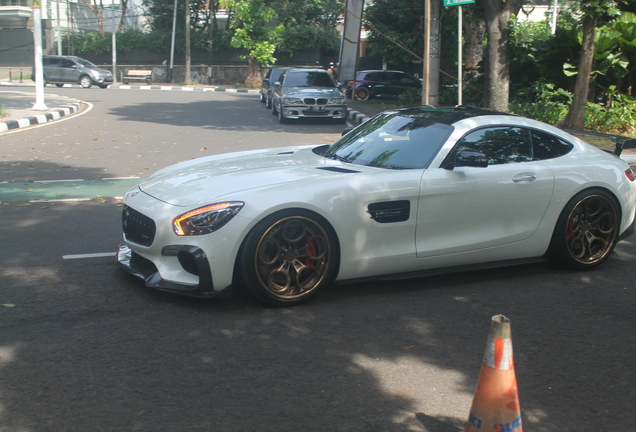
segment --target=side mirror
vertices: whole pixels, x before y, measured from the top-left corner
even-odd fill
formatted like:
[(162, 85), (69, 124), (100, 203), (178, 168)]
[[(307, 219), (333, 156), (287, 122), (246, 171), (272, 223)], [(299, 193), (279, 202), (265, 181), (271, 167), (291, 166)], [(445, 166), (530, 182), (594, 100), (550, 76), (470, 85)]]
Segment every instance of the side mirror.
[(475, 150), (469, 149), (465, 149), (458, 152), (455, 157), (454, 163), (454, 167), (488, 167), (488, 159), (485, 154)]
[(272, 85), (276, 86), (280, 86), (281, 84), (281, 82), (279, 81), (277, 81)]
[(268, 78), (263, 78), (263, 82), (265, 83), (265, 82), (269, 83), (270, 79)]

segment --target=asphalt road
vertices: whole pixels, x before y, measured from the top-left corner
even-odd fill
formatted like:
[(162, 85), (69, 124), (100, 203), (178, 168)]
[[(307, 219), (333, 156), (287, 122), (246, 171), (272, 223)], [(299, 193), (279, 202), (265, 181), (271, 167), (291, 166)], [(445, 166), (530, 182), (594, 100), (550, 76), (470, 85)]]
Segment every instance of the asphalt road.
[(88, 201), (27, 202), (28, 195), (39, 191), (35, 180), (74, 180), (65, 189), (81, 190), (85, 182), (132, 176), (143, 177), (169, 163), (224, 151), (280, 145), (332, 142), (343, 126), (312, 123), (281, 125), (252, 95), (206, 94), (89, 89), (54, 89), (93, 103), (93, 109), (69, 120), (0, 136), (0, 181), (26, 196), (0, 203), (0, 335), (0, 432), (113, 431), (315, 431), (378, 432), (409, 431), (448, 432), (460, 430), (467, 419), (489, 330), (491, 316), (502, 313), (511, 319), (516, 370), (525, 431), (553, 431), (633, 430), (636, 374), (632, 361), (636, 354), (635, 315), (636, 237), (629, 238), (601, 268), (591, 272), (565, 272), (543, 264), (391, 282), (381, 281), (330, 287), (309, 304), (289, 309), (266, 308), (241, 292), (226, 301), (202, 301), (153, 292), (118, 269), (112, 256), (87, 255), (112, 252), (120, 241), (120, 203), (107, 192)]

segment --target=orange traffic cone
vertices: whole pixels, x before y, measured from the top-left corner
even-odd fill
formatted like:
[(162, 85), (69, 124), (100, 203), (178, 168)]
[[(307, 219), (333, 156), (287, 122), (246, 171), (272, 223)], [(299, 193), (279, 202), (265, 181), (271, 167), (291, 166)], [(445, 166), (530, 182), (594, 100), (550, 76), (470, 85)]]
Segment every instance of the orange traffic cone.
[(509, 319), (501, 315), (492, 317), (491, 333), (488, 341), (468, 421), (464, 432), (522, 432), (522, 425), (516, 378), (514, 370), (510, 323)]

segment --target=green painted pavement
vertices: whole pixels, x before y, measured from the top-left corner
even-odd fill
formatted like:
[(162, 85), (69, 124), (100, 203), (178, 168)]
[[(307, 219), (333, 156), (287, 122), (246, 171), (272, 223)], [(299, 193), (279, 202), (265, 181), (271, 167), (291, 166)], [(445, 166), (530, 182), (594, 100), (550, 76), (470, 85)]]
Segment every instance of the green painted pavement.
[(123, 196), (126, 191), (143, 180), (138, 178), (126, 178), (124, 179), (108, 179), (84, 181), (77, 180), (69, 181), (41, 182), (16, 182), (0, 183), (0, 202), (11, 202), (37, 200), (85, 199), (119, 197)]

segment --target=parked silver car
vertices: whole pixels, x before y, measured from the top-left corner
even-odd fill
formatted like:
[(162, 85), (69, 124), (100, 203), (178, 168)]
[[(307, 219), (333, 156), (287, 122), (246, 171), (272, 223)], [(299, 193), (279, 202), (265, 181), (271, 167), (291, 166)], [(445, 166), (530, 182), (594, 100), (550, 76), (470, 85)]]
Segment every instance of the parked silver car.
[(345, 123), (347, 118), (347, 110), (344, 96), (326, 70), (318, 69), (291, 69), (283, 72), (279, 80), (273, 84), (272, 99), (272, 114), (278, 116), (280, 123), (286, 123), (288, 119), (309, 118), (325, 118), (332, 119), (340, 123)]
[[(73, 56), (42, 56), (44, 84), (50, 83), (55, 85), (61, 87), (65, 84), (77, 83), (84, 88), (89, 88), (94, 85), (104, 88), (113, 83), (113, 76), (111, 72), (107, 70), (99, 68), (89, 61), (79, 57)], [(31, 75), (35, 80), (35, 72)]]

